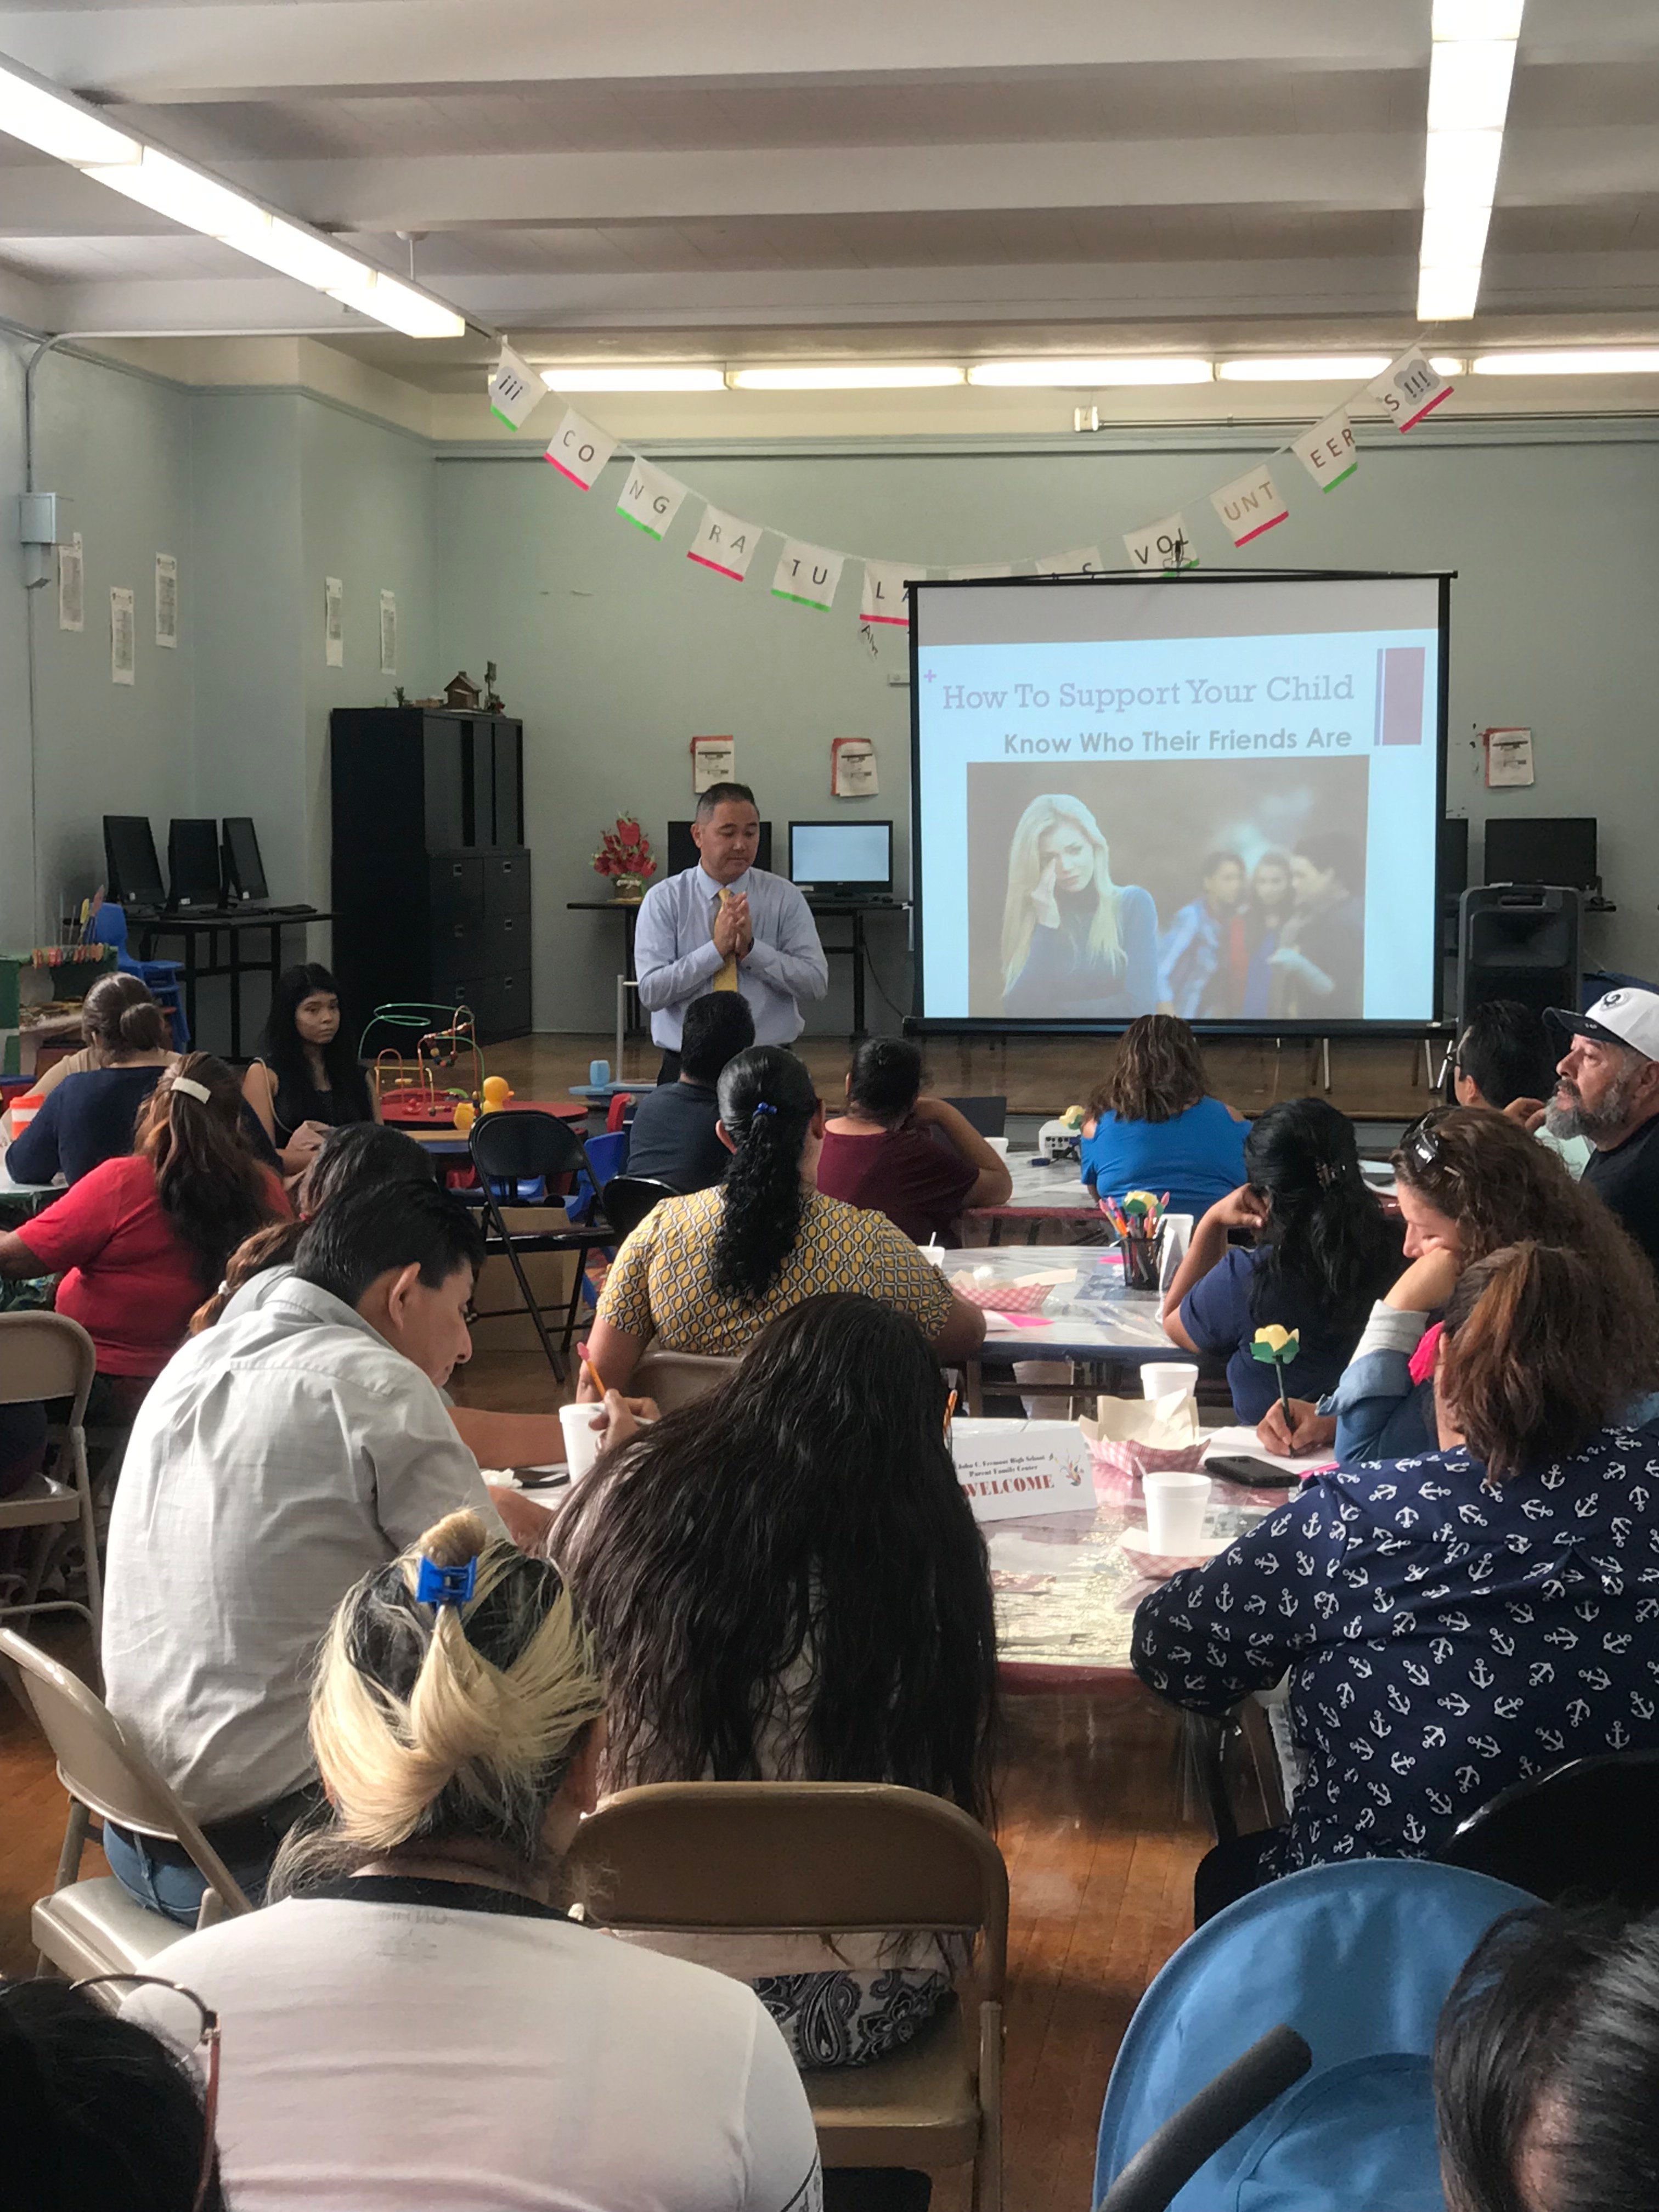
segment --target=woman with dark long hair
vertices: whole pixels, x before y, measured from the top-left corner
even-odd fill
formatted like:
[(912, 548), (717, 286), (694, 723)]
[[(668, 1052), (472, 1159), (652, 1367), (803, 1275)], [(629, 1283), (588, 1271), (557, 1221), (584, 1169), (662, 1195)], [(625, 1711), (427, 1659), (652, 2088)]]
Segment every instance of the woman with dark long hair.
[[(1252, 1358), (1256, 1330), (1274, 1324), (1298, 1333), (1297, 1351), (1286, 1364), (1286, 1386), (1305, 1398), (1330, 1388), (1349, 1358), (1373, 1302), (1399, 1269), (1400, 1239), (1362, 1176), (1353, 1127), (1348, 1118), (1324, 1100), (1304, 1098), (1272, 1106), (1251, 1126), (1243, 1145), (1246, 1182), (1206, 1210), (1164, 1299), (1163, 1322), (1170, 1340), (1192, 1352), (1226, 1357), (1235, 1411), (1240, 1420), (1255, 1425), (1278, 1398), (1274, 1369)], [(1228, 1234), (1237, 1228), (1254, 1232), (1252, 1247), (1230, 1247)]]
[(597, 1382), (623, 1391), (647, 1344), (704, 1355), (739, 1355), (769, 1321), (815, 1293), (863, 1291), (913, 1317), (941, 1360), (965, 1359), (983, 1340), (984, 1315), (951, 1292), (943, 1276), (884, 1216), (822, 1194), (815, 1182), (824, 1130), (823, 1109), (805, 1065), (782, 1047), (756, 1047), (727, 1062), (716, 1089), (720, 1135), (732, 1158), (722, 1184), (658, 1204), (620, 1249), (600, 1297), (579, 1396), (597, 1398)]
[(1659, 1300), (1649, 1268), (1626, 1279), (1590, 1254), (1526, 1241), (1491, 1253), (1465, 1271), (1452, 1291), (1434, 1360), (1434, 1436), (1425, 1453), (1310, 1476), (1288, 1503), (1201, 1568), (1177, 1573), (1138, 1607), (1132, 1659), (1144, 1682), (1174, 1705), (1216, 1714), (1289, 1675), (1289, 1729), (1307, 1764), (1285, 1826), (1220, 1844), (1198, 1870), (1197, 1918), (1269, 1876), (1350, 1856), (1436, 1856), (1468, 1816), (1542, 1767), (1622, 1748), (1659, 1751), (1648, 1578), (1659, 1542), (1659, 1439), (1630, 1427), (1622, 1412), (1632, 1395), (1659, 1386)]
[[(950, 1799), (979, 1819), (987, 1819), (995, 1679), (994, 1626), (984, 1543), (956, 1474), (946, 1434), (950, 1401), (934, 1352), (913, 1321), (867, 1297), (814, 1296), (769, 1322), (722, 1389), (629, 1437), (626, 1427), (561, 1510), (548, 1540), (594, 1633), (609, 1696), (608, 1787), (674, 1778), (891, 1781)], [(878, 2056), (912, 2033), (945, 1990), (937, 1951), (884, 1990), (873, 1948), (862, 1977), (839, 1972), (815, 1939), (726, 1968), (751, 1977), (805, 2064), (848, 2063)]]
[(326, 967), (310, 962), (285, 969), (277, 979), (262, 1042), (262, 1057), (251, 1063), (244, 1080), (244, 1094), (289, 1176), (304, 1170), (330, 1127), (379, 1119), (378, 1105), (343, 1022), (337, 981)]
[(1121, 1197), (1137, 1188), (1168, 1195), (1170, 1211), (1197, 1216), (1238, 1184), (1243, 1171), (1243, 1116), (1211, 1093), (1196, 1036), (1185, 1020), (1173, 1015), (1152, 1014), (1133, 1021), (1123, 1033), (1110, 1075), (1090, 1096), (1080, 1146), (1082, 1179), (1101, 1196)]
[(137, 1115), (173, 1056), (167, 1017), (139, 977), (118, 972), (99, 977), (87, 992), (82, 1008), (82, 1066), (52, 1086), (29, 1125), (14, 1139), (7, 1153), (7, 1173), (18, 1183), (51, 1183), (60, 1171), (71, 1185), (104, 1160), (131, 1152)]
[(289, 1211), (277, 1177), (255, 1158), (239, 1127), (242, 1096), (231, 1070), (212, 1055), (192, 1053), (161, 1077), (139, 1118), (134, 1152), (103, 1162), (40, 1214), (0, 1238), (0, 1276), (15, 1279), (60, 1274), (56, 1308), (85, 1326), (97, 1349), (99, 1375), (109, 1380), (103, 1397), (113, 1407), (134, 1405), (185, 1338), (195, 1308), (222, 1278), (231, 1252), (258, 1228)]
[(957, 1219), (965, 1209), (1006, 1205), (1012, 1189), (1007, 1164), (950, 1102), (924, 1092), (922, 1056), (915, 1045), (902, 1038), (870, 1037), (857, 1047), (846, 1082), (847, 1111), (827, 1121), (817, 1178), (819, 1190), (856, 1206), (879, 1210), (914, 1241), (958, 1244)]

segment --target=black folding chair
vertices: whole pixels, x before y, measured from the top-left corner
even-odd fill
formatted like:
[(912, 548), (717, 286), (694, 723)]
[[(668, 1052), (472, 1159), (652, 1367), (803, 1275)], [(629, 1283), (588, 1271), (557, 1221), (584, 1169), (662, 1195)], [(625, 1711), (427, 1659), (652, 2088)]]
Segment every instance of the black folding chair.
[[(550, 1231), (517, 1231), (508, 1229), (495, 1186), (586, 1174), (591, 1188), (599, 1190), (583, 1139), (568, 1123), (545, 1112), (528, 1108), (480, 1115), (470, 1132), (469, 1148), (482, 1189), (487, 1249), (507, 1257), (554, 1375), (562, 1381), (580, 1301), (587, 1253), (616, 1244), (618, 1232), (600, 1218), (598, 1198), (586, 1224)], [(571, 1251), (578, 1256), (561, 1346), (556, 1350), (539, 1302), (526, 1278), (520, 1255)], [(507, 1317), (512, 1308), (478, 1312), (479, 1320)]]
[(622, 1176), (612, 1178), (605, 1187), (601, 1199), (602, 1210), (617, 1239), (626, 1239), (661, 1200), (681, 1195), (669, 1183), (658, 1178)]
[(1645, 1747), (1572, 1759), (1511, 1785), (1467, 1817), (1437, 1855), (1442, 1862), (1491, 1875), (1553, 1903), (1565, 1899), (1614, 1899), (1633, 1911), (1649, 1911), (1659, 1903), (1659, 1751)]

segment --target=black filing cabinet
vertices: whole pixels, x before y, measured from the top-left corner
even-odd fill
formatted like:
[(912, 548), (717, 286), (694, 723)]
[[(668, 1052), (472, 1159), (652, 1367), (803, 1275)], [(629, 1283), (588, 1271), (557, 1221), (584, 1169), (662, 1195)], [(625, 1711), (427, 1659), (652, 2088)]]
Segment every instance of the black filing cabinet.
[(351, 1022), (362, 1026), (376, 1005), (395, 1000), (465, 1004), (473, 1010), (482, 1042), (525, 1035), (531, 1028), (531, 868), (524, 842), (522, 724), (514, 719), (456, 711), (394, 708), (333, 710), (331, 720), (335, 967)]

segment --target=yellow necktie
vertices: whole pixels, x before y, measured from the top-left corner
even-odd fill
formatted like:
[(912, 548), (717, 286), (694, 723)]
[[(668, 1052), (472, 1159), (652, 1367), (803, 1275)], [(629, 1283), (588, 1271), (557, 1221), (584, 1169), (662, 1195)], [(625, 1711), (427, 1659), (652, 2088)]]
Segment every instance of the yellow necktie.
[[(738, 989), (738, 968), (735, 953), (727, 955), (722, 966), (711, 981), (709, 989), (717, 992), (731, 992)], [(718, 892), (717, 907), (724, 910), (732, 895), (727, 888), (722, 886)]]

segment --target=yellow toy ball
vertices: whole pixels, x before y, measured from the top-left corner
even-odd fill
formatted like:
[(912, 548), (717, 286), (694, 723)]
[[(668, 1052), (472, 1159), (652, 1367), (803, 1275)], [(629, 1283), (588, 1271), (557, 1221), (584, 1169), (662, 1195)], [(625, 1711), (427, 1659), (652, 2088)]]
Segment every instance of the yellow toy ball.
[(459, 1133), (465, 1135), (470, 1132), (477, 1117), (476, 1109), (469, 1101), (462, 1100), (455, 1108), (453, 1116), (454, 1126)]
[(498, 1076), (489, 1076), (483, 1080), (481, 1094), (483, 1109), (487, 1111), (498, 1109), (505, 1106), (514, 1096), (506, 1079)]

